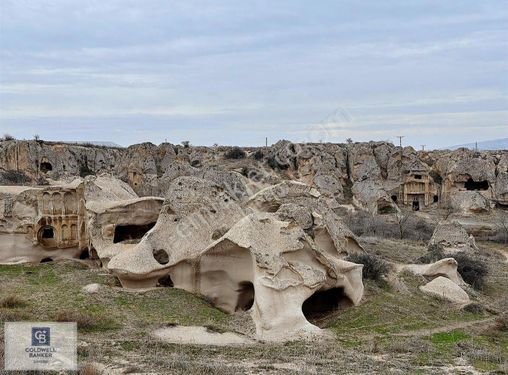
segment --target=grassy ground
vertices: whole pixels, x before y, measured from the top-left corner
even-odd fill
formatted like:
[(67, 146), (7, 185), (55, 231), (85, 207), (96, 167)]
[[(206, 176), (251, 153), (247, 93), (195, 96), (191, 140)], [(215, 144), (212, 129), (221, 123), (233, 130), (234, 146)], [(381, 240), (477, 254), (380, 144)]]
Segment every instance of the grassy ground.
[[(496, 329), (496, 312), (503, 308), (503, 302), (508, 296), (508, 264), (504, 263), (495, 244), (480, 243), (491, 270), (484, 293), (470, 292), (473, 300), (483, 306), (490, 306), (489, 311), (470, 313), (455, 309), (445, 302), (424, 295), (416, 288), (421, 281), (412, 276), (404, 276), (404, 282), (408, 289), (406, 293), (397, 292), (386, 286), (367, 281), (364, 301), (361, 305), (338, 312), (316, 323), (333, 332), (333, 337), (318, 343), (298, 341), (281, 344), (258, 344), (241, 347), (208, 347), (162, 343), (151, 338), (150, 332), (165, 325), (177, 324), (206, 326), (215, 331), (234, 331), (248, 335), (253, 330), (248, 315), (228, 315), (216, 309), (202, 298), (177, 289), (163, 288), (143, 293), (130, 293), (119, 288), (115, 279), (102, 270), (90, 268), (84, 264), (73, 262), (36, 265), (0, 266), (0, 346), (3, 345), (3, 321), (32, 321), (77, 320), (79, 328), (79, 365), (95, 363), (108, 364), (109, 369), (123, 369), (123, 373), (149, 372), (167, 374), (313, 374), (364, 373), (435, 374), (474, 370), (502, 374), (508, 357), (508, 332)], [(385, 251), (400, 262), (423, 254), (425, 247), (411, 246), (405, 256), (406, 243), (391, 240), (387, 243), (381, 241), (376, 248), (382, 256)], [(105, 286), (98, 294), (88, 295), (81, 293), (82, 285), (99, 283)], [(90, 364), (82, 373), (96, 374)]]

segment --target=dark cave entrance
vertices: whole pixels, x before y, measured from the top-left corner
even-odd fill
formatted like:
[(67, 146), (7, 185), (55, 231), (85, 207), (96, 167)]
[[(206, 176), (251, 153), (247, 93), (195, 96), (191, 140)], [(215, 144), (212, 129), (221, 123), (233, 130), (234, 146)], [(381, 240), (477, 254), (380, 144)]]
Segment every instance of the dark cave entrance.
[(52, 239), (55, 237), (54, 234), (54, 228), (50, 226), (49, 226), (42, 228), (41, 238), (44, 239)]
[(117, 243), (127, 241), (130, 243), (136, 243), (151, 229), (155, 226), (155, 222), (143, 225), (120, 225), (116, 226), (115, 230), (114, 239), (114, 243)]
[(394, 203), (397, 203), (398, 197), (397, 199), (397, 195), (393, 195), (392, 194), (391, 199)]
[(419, 200), (414, 200), (412, 203), (412, 210), (415, 211), (419, 211), (420, 209), (420, 204)]
[(434, 195), (433, 197), (433, 201), (434, 203), (438, 203), (439, 199), (438, 195)]
[(40, 171), (44, 173), (45, 173), (53, 170), (51, 163), (47, 162), (41, 162), (40, 165)]
[(170, 275), (168, 274), (158, 279), (158, 286), (165, 287), (173, 287), (174, 285)]
[(481, 181), (475, 181), (471, 178), (469, 178), (465, 183), (464, 187), (469, 191), (483, 191), (488, 190), (489, 186), (489, 182), (485, 180)]
[(238, 295), (237, 303), (235, 311), (247, 311), (253, 306), (255, 294), (254, 287), (252, 283), (248, 281), (244, 281), (239, 283), (239, 288), (237, 289)]
[(328, 290), (316, 292), (305, 301), (302, 306), (302, 312), (308, 321), (319, 326), (319, 322), (331, 315), (335, 312), (352, 306), (353, 304), (351, 300), (346, 295), (344, 292), (344, 288), (340, 287), (341, 288), (333, 288)]

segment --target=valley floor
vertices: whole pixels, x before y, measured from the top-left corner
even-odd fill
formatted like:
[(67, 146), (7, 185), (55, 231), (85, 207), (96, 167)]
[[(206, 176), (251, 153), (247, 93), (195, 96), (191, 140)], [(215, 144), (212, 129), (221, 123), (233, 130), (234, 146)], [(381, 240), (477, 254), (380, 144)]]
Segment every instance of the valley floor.
[[(490, 270), (484, 290), (480, 292), (468, 290), (472, 300), (483, 307), (474, 313), (455, 309), (446, 302), (422, 294), (418, 289), (419, 282), (414, 276), (406, 275), (402, 279), (407, 289), (403, 292), (395, 290), (387, 284), (365, 280), (366, 291), (363, 304), (324, 316), (313, 322), (332, 333), (328, 338), (318, 341), (299, 341), (277, 344), (256, 342), (239, 346), (212, 346), (168, 343), (157, 340), (151, 335), (158, 329), (176, 325), (205, 327), (211, 333), (233, 332), (251, 337), (255, 333), (248, 313), (228, 315), (215, 308), (202, 298), (178, 289), (166, 288), (135, 293), (122, 290), (112, 275), (85, 262), (67, 261), (34, 265), (0, 265), (0, 310), (0, 363), (3, 363), (3, 321), (77, 321), (79, 329), (78, 355), (82, 374), (99, 374), (100, 368), (110, 373), (203, 374), (395, 374), (500, 373), (508, 371), (508, 332), (499, 329), (498, 313), (508, 308), (508, 266), (504, 253), (506, 245), (480, 241), (479, 246)], [(411, 262), (426, 252), (426, 247), (404, 241), (367, 238), (362, 240), (367, 250), (394, 262)], [(98, 283), (104, 286), (95, 294), (83, 294), (81, 288), (89, 283)]]

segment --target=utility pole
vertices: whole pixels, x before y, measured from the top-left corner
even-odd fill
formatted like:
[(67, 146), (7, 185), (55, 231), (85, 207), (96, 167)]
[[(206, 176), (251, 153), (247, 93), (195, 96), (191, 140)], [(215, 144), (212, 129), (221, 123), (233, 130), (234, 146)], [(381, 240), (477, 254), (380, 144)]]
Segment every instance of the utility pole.
[(425, 146), (427, 145), (421, 145), (422, 149), (422, 151), (425, 151)]
[(268, 147), (268, 137), (265, 137), (265, 147)]
[(402, 149), (402, 138), (406, 137), (404, 136), (397, 136), (395, 137), (399, 138), (399, 145)]

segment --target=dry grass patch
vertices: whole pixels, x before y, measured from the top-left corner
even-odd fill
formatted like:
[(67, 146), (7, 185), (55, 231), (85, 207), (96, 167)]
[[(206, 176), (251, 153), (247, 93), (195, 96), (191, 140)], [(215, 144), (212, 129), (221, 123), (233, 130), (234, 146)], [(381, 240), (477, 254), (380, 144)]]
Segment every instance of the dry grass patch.
[(76, 322), (79, 329), (88, 329), (94, 327), (95, 323), (94, 319), (89, 315), (82, 312), (69, 310), (64, 310), (57, 313), (55, 320), (58, 322)]
[(22, 299), (14, 295), (10, 295), (5, 297), (0, 300), (0, 307), (5, 308), (11, 308), (24, 307), (27, 303)]
[(100, 375), (101, 373), (100, 369), (98, 369), (96, 365), (92, 363), (87, 363), (80, 369), (79, 374), (80, 375)]

